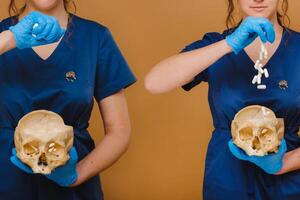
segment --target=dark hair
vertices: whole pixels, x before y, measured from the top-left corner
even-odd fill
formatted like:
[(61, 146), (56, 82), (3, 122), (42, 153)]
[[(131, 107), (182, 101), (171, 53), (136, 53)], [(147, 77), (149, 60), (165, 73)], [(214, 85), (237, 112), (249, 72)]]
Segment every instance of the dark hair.
[[(285, 27), (289, 27), (290, 23), (290, 19), (288, 15), (287, 15), (289, 4), (288, 5), (288, 0), (283, 0), (281, 7), (281, 11), (277, 11), (277, 19), (280, 26)], [(233, 28), (237, 26), (242, 22), (240, 20), (237, 24), (235, 17), (234, 19), (234, 13), (235, 7), (234, 0), (227, 0), (228, 8), (227, 6), (227, 11), (226, 26), (229, 30), (229, 28)]]
[[(18, 8), (16, 4), (16, 0), (10, 0), (9, 6), (8, 8), (8, 12), (10, 16), (18, 16), (23, 13), (26, 7), (26, 5), (25, 5), (20, 8)], [(74, 1), (72, 0), (63, 0), (64, 4), (64, 7), (67, 12), (72, 12), (68, 9), (71, 7), (71, 3), (74, 9), (74, 13), (76, 13), (76, 5)]]

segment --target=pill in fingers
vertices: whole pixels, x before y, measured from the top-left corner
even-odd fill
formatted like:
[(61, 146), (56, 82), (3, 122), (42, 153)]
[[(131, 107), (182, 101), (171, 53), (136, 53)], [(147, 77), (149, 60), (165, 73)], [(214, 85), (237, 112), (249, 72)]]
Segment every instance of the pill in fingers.
[[(33, 29), (37, 28), (39, 25), (40, 24), (36, 23), (33, 25)], [(32, 34), (33, 37), (38, 37), (34, 34)]]

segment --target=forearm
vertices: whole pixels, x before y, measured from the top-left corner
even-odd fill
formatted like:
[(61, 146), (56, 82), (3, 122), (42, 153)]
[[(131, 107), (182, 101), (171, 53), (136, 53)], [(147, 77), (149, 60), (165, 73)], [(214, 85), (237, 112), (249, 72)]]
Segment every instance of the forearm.
[(283, 159), (283, 167), (280, 172), (277, 173), (277, 175), (278, 175), (290, 172), (295, 170), (299, 170), (300, 168), (300, 148), (298, 148), (296, 149), (286, 153)]
[(232, 50), (225, 40), (222, 40), (211, 45), (199, 49), (184, 53), (179, 54), (166, 59), (156, 65), (150, 72), (145, 79), (145, 88), (152, 93), (164, 93), (181, 86), (190, 81), (198, 74), (203, 71), (215, 62), (225, 55), (231, 52)]
[(16, 47), (16, 45), (14, 37), (12, 32), (10, 31), (4, 31), (0, 33), (0, 55), (1, 55), (6, 52)]
[(78, 175), (78, 180), (72, 185), (74, 186), (78, 185), (84, 182), (90, 178), (98, 174), (106, 169), (116, 162), (120, 158), (122, 154), (124, 154), (128, 147), (130, 139), (130, 130), (119, 127), (107, 132), (101, 143), (96, 146), (96, 147), (91, 153), (78, 163), (77, 167)]

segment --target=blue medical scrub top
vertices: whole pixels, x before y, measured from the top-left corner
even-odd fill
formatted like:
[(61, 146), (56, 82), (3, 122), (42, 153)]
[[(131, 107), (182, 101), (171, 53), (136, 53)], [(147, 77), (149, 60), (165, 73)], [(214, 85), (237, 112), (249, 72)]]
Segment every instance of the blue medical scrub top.
[[(266, 66), (270, 74), (269, 79), (263, 78), (261, 83), (267, 86), (267, 90), (258, 90), (256, 86), (251, 83), (254, 76), (258, 73), (254, 68), (254, 63), (244, 50), (237, 55), (231, 53), (224, 56), (198, 75), (189, 83), (183, 86), (186, 91), (190, 90), (198, 84), (203, 81), (208, 83), (209, 87), (208, 99), (213, 119), (214, 129), (208, 148), (206, 158), (204, 183), (203, 188), (203, 196), (204, 200), (281, 200), (300, 200), (300, 169), (290, 173), (278, 176), (266, 174), (259, 168), (248, 162), (239, 160), (232, 155), (227, 145), (231, 137), (230, 125), (235, 115), (240, 109), (250, 105), (260, 105), (265, 106), (273, 110), (278, 118), (284, 118), (285, 124), (285, 137), (289, 151), (299, 147), (300, 141), (298, 133), (300, 121), (300, 34), (285, 28), (281, 42), (275, 54), (271, 57)], [(202, 40), (197, 41), (186, 47), (183, 52), (189, 51), (203, 47), (224, 39), (230, 33), (226, 30), (223, 34), (215, 33), (206, 33)], [(279, 82), (283, 80), (287, 81), (289, 87), (280, 87)]]
[[(72, 15), (66, 32), (54, 53), (46, 60), (41, 59), (31, 48), (22, 50), (14, 49), (0, 56), (0, 183), (0, 199), (7, 200), (83, 200), (99, 200), (103, 199), (99, 178), (97, 175), (76, 188), (67, 188), (61, 187), (39, 174), (28, 174), (15, 167), (10, 161), (11, 151), (14, 146), (14, 130), (18, 122), (25, 114), (38, 109), (44, 109), (56, 112), (64, 119), (65, 123), (74, 127), (74, 144), (81, 160), (94, 149), (95, 145), (87, 129), (93, 105), (93, 98), (99, 101), (133, 84), (136, 80), (107, 28), (99, 24)], [(0, 22), (0, 32), (6, 30), (15, 23), (11, 17)]]

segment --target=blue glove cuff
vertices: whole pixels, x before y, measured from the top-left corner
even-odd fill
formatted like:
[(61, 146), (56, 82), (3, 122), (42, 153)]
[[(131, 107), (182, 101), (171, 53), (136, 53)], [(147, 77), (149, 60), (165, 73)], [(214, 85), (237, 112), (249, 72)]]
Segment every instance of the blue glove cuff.
[(16, 31), (14, 26), (10, 26), (12, 27), (9, 27), (9, 30), (13, 33), (13, 37), (14, 37), (16, 43), (16, 47), (19, 49), (22, 49), (27, 48), (21, 44), (23, 43), (18, 39), (17, 35), (17, 31)]
[(78, 178), (78, 175), (77, 170), (75, 173), (67, 177), (65, 177), (62, 179), (55, 178), (55, 179), (53, 178), (51, 174), (50, 175), (46, 175), (47, 178), (53, 181), (60, 186), (64, 187), (68, 187), (74, 183)]
[(232, 37), (235, 37), (232, 35), (228, 35), (225, 39), (225, 40), (227, 43), (231, 48), (236, 55), (241, 51), (241, 49), (236, 47), (236, 45), (234, 45), (234, 41), (233, 41)]

